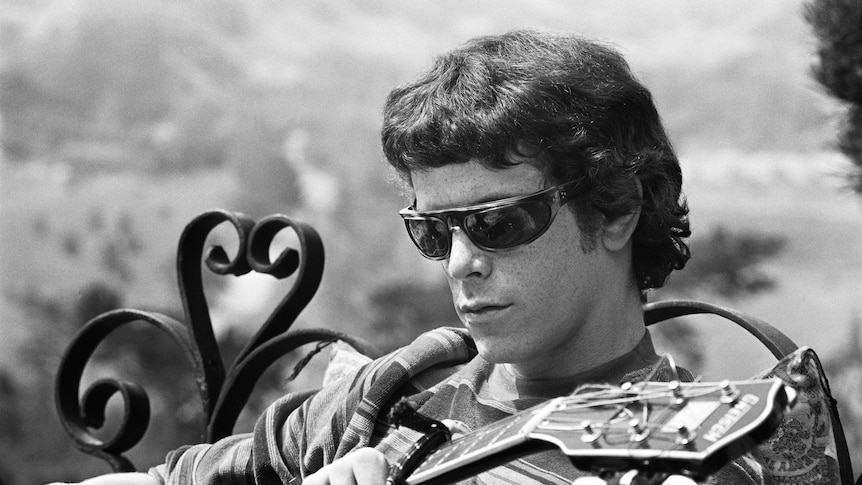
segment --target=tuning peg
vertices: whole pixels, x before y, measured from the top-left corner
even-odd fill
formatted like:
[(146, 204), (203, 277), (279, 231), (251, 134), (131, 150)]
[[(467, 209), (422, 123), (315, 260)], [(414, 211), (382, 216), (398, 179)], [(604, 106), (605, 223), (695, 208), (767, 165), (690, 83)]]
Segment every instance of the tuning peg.
[(629, 421), (629, 440), (632, 442), (640, 442), (646, 439), (650, 432), (649, 428), (644, 426), (644, 425), (639, 419), (635, 418)]
[(671, 405), (677, 408), (681, 407), (687, 403), (688, 399), (684, 394), (681, 388), (681, 383), (677, 380), (673, 380), (668, 383), (668, 388), (672, 393), (674, 397), (671, 401)]
[(680, 445), (685, 446), (690, 445), (693, 438), (697, 435), (682, 423), (677, 429), (677, 436), (675, 442)]
[(722, 395), (719, 400), (723, 403), (728, 404), (734, 404), (739, 397), (740, 391), (728, 380), (722, 380), (720, 384)]
[(601, 437), (602, 433), (602, 429), (596, 429), (589, 420), (584, 420), (581, 425), (585, 433), (581, 436), (581, 440), (586, 443), (594, 443)]

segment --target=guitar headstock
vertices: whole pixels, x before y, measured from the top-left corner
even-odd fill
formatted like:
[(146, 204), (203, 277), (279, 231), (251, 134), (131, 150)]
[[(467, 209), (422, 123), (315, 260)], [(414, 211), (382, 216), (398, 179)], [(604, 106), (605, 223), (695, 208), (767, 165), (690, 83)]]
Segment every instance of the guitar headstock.
[(528, 434), (530, 438), (554, 443), (569, 456), (576, 467), (592, 471), (622, 471), (637, 469), (686, 475), (697, 478), (706, 477), (769, 437), (795, 399), (795, 391), (777, 379), (713, 383), (645, 382), (623, 387), (578, 394), (555, 400), (533, 419)]

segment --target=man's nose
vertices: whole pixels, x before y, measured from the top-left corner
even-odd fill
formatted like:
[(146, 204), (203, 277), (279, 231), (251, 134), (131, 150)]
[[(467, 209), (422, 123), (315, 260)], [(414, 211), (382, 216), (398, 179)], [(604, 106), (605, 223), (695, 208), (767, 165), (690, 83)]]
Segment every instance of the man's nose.
[(446, 262), (446, 269), (450, 278), (461, 280), (470, 277), (486, 277), (490, 272), (490, 268), (489, 253), (474, 244), (459, 227), (452, 228), (450, 254)]

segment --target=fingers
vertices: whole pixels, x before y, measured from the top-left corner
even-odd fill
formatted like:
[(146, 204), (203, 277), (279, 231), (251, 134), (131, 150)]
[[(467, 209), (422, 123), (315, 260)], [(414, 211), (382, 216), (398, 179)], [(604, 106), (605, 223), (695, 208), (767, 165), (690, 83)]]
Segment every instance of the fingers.
[(371, 448), (364, 448), (359, 450), (355, 453), (361, 457), (356, 463), (353, 470), (354, 476), (358, 485), (362, 485), (381, 484), (385, 483), (389, 469), (388, 462), (382, 453), (375, 449)]
[(384, 484), (388, 475), (388, 462), (381, 452), (372, 448), (362, 448), (341, 458), (322, 468), (315, 473), (306, 477), (303, 483), (307, 485), (380, 485)]

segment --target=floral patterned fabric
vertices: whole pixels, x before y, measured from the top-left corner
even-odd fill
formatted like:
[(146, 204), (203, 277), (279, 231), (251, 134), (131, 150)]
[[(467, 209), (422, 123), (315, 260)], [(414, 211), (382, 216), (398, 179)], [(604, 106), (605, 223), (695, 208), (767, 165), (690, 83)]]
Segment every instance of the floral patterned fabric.
[(786, 414), (777, 431), (758, 448), (758, 458), (777, 485), (807, 485), (816, 484), (831, 485), (839, 483), (838, 461), (829, 404), (831, 397), (824, 373), (818, 358), (812, 349), (803, 347), (785, 357), (771, 369), (754, 378), (778, 377), (794, 387), (798, 393), (795, 405)]

